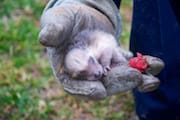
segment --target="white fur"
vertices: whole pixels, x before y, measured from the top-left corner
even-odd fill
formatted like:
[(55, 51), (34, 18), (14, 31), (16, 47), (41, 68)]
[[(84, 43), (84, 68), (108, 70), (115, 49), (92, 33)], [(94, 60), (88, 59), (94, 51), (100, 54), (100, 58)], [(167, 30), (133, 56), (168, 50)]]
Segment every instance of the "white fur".
[(85, 54), (85, 51), (78, 49), (74, 49), (70, 51), (66, 56), (65, 61), (65, 65), (67, 69), (68, 70), (70, 70), (68, 71), (75, 73), (73, 72), (78, 72), (82, 70), (87, 67), (88, 63), (89, 56), (87, 55), (89, 54)]
[(103, 53), (107, 50), (110, 51), (114, 51), (114, 49), (116, 49), (118, 47), (116, 39), (110, 34), (104, 33), (106, 32), (96, 31), (93, 37), (95, 37), (92, 39), (94, 39), (90, 45), (89, 46), (89, 51), (91, 51), (91, 53), (96, 57), (94, 58), (99, 58), (101, 57), (101, 53)]
[(71, 76), (76, 76), (79, 72), (83, 70), (88, 69), (88, 61), (90, 56), (95, 58), (95, 60), (97, 60), (101, 57), (102, 53), (107, 52), (105, 51), (110, 51), (111, 53), (112, 54), (114, 50), (116, 50), (118, 47), (117, 42), (114, 37), (110, 34), (108, 34), (104, 32), (99, 31), (95, 31), (92, 36), (90, 36), (91, 41), (90, 42), (86, 49), (87, 50), (83, 50), (79, 48), (71, 49), (73, 50), (69, 51), (65, 58), (65, 66), (68, 71), (73, 75)]

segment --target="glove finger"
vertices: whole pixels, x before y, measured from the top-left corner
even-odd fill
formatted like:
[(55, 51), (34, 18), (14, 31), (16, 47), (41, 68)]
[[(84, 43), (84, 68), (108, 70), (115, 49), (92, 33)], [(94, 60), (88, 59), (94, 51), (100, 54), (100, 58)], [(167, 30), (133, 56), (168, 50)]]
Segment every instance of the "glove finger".
[(55, 47), (63, 44), (65, 40), (68, 37), (71, 32), (72, 31), (74, 22), (73, 23), (74, 18), (74, 14), (72, 10), (67, 8), (67, 9), (62, 8), (64, 7), (59, 6), (57, 7), (55, 7), (51, 8), (44, 12), (42, 16), (41, 15), (40, 27), (41, 25), (41, 30), (39, 34), (39, 39), (41, 44), (48, 47)]
[(149, 75), (143, 74), (143, 80), (142, 84), (138, 87), (138, 90), (141, 92), (150, 92), (155, 90), (159, 87), (160, 81), (157, 77), (152, 76), (154, 75), (147, 74)]
[(60, 44), (61, 44), (61, 35), (63, 32), (63, 27), (61, 25), (53, 24), (49, 24), (45, 25), (45, 27), (40, 31), (39, 36), (39, 40), (41, 44), (47, 47), (54, 47)]
[(134, 88), (141, 84), (142, 80), (142, 74), (138, 71), (135, 69), (131, 68), (126, 65), (122, 65), (115, 67), (110, 70), (107, 74), (108, 75), (104, 77), (103, 82), (104, 85), (107, 91), (108, 96), (109, 95), (112, 95), (118, 93), (125, 92)]
[(146, 55), (146, 57), (145, 55), (148, 64), (148, 68), (147, 68), (146, 72), (152, 74), (152, 75), (156, 75), (160, 73), (165, 66), (165, 63), (163, 62), (164, 61), (159, 58)]

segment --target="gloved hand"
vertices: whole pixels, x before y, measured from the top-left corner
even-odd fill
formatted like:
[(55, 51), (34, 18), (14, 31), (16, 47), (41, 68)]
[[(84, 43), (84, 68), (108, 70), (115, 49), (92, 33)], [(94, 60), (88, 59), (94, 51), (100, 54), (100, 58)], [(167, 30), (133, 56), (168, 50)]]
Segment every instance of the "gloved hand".
[[(96, 81), (78, 80), (73, 79), (64, 72), (64, 59), (65, 53), (67, 46), (70, 42), (71, 38), (73, 38), (79, 32), (84, 29), (96, 29), (97, 27), (105, 31), (114, 35), (118, 40), (121, 32), (121, 20), (119, 15), (119, 11), (111, 0), (109, 1), (85, 0), (50, 0), (43, 13), (40, 21), (41, 29), (39, 36), (40, 43), (46, 47), (50, 63), (54, 74), (64, 89), (64, 90), (73, 95), (96, 100), (103, 99), (107, 96), (111, 95), (131, 89), (139, 85), (143, 78), (141, 73), (135, 69), (129, 67), (125, 65), (125, 71), (122, 67), (118, 72), (121, 76), (117, 80), (122, 82), (118, 82), (120, 88), (117, 91), (114, 80), (110, 78), (105, 80), (106, 79)], [(132, 54), (120, 48), (120, 55), (119, 59), (123, 61), (129, 59), (132, 55)]]
[[(128, 63), (124, 63), (124, 64), (113, 67), (108, 73), (106, 77), (104, 77), (103, 81), (104, 85), (106, 88), (107, 94), (110, 95), (129, 90), (129, 88), (137, 87), (140, 92), (151, 92), (155, 90), (159, 87), (160, 81), (157, 77), (153, 76), (156, 75), (158, 75), (164, 67), (165, 66), (164, 62), (160, 59), (159, 58), (147, 55), (141, 55), (139, 52), (137, 57), (135, 57), (131, 58)], [(142, 73), (143, 74), (138, 73), (135, 69)]]

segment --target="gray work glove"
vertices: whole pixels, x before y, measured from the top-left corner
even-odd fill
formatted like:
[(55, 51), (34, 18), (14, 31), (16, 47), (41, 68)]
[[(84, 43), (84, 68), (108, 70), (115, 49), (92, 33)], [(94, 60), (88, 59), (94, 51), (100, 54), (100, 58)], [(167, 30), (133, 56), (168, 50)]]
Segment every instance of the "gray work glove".
[[(109, 77), (111, 74), (101, 80), (96, 81), (78, 80), (73, 79), (64, 72), (64, 61), (65, 51), (64, 46), (68, 45), (68, 40), (74, 36), (79, 32), (84, 29), (95, 29), (98, 24), (97, 20), (101, 24), (101, 28), (110, 33), (114, 35), (117, 40), (119, 39), (121, 31), (121, 20), (119, 15), (119, 11), (111, 0), (50, 0), (45, 9), (42, 15), (40, 23), (41, 27), (41, 32), (40, 30), (39, 37), (40, 43), (46, 47), (50, 63), (54, 74), (56, 78), (60, 83), (64, 89), (66, 91), (71, 94), (90, 99), (98, 100), (103, 99), (107, 96), (115, 94), (119, 92), (123, 92), (136, 87), (142, 83), (143, 76), (140, 72), (135, 69), (129, 67), (126, 60), (133, 56), (132, 54), (121, 49), (118, 51), (122, 54), (119, 57), (125, 64), (118, 67), (118, 71), (117, 75), (120, 75), (115, 77), (116, 79)], [(106, 29), (107, 25), (110, 29)]]

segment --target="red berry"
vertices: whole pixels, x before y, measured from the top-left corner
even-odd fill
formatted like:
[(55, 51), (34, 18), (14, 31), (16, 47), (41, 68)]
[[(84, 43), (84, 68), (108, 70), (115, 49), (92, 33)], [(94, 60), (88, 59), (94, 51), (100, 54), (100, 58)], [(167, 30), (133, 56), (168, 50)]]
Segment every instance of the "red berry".
[(145, 55), (144, 57), (141, 53), (137, 53), (137, 57), (131, 58), (129, 61), (129, 65), (134, 68), (135, 68), (141, 72), (143, 72), (147, 69), (148, 65), (147, 61)]

